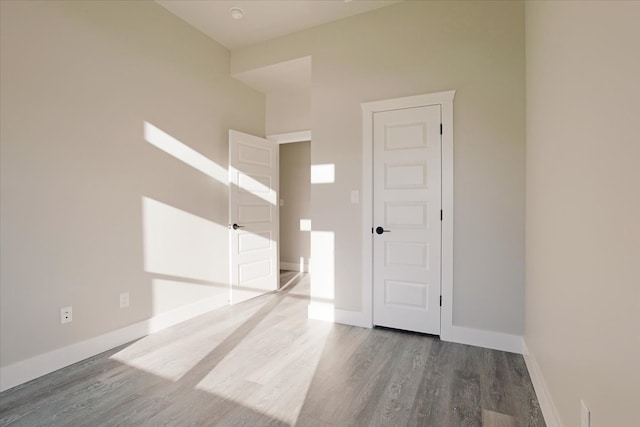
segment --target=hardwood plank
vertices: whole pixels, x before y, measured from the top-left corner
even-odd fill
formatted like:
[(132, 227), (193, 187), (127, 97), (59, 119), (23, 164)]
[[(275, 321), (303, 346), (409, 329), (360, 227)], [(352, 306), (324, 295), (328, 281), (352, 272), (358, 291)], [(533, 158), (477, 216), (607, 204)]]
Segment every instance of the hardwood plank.
[(508, 415), (488, 410), (483, 410), (482, 415), (482, 423), (483, 427), (516, 427), (517, 425), (513, 417)]
[(0, 426), (68, 426), (89, 425), (114, 426), (201, 425), (246, 426), (334, 426), (338, 425), (419, 426), (545, 426), (522, 356), (445, 342), (433, 337), (385, 329), (365, 329), (307, 319), (309, 276), (304, 274), (295, 285), (286, 289), (212, 312), (81, 362), (0, 394)]
[(518, 424), (524, 426), (529, 427), (546, 426), (540, 407), (523, 358), (520, 354), (504, 353), (509, 367), (509, 373), (511, 388), (513, 395), (513, 404), (515, 408), (514, 417), (518, 420)]
[[(328, 389), (335, 392), (326, 394), (323, 398), (323, 404), (319, 407), (319, 411), (310, 413), (315, 419), (335, 425), (336, 423), (343, 422), (347, 424), (366, 402), (364, 400), (369, 393), (371, 388), (376, 386), (376, 382), (379, 378), (380, 365), (384, 363), (384, 354), (392, 349), (391, 335), (387, 331), (371, 330), (350, 357), (336, 366), (331, 378), (332, 384), (327, 385)], [(324, 390), (318, 390), (314, 395), (324, 394)], [(331, 412), (325, 409), (331, 407)]]
[(428, 336), (416, 334), (406, 334), (403, 338), (406, 348), (394, 348), (394, 356), (398, 361), (389, 378), (386, 389), (383, 393), (379, 403), (374, 412), (378, 416), (373, 419), (373, 424), (381, 426), (396, 426), (404, 424), (411, 417), (411, 412), (421, 380), (421, 375), (425, 367), (430, 348), (435, 338)]
[(435, 340), (432, 344), (427, 361), (424, 367), (414, 402), (407, 425), (412, 426), (448, 426), (452, 425), (451, 413), (452, 381), (454, 362), (461, 348), (451, 343)]
[(514, 412), (512, 401), (508, 398), (511, 391), (509, 368), (504, 352), (487, 349), (484, 352), (481, 370), (481, 405), (483, 409), (497, 413), (512, 415)]
[(453, 425), (460, 426), (482, 426), (482, 418), (480, 376), (480, 365), (482, 358), (483, 349), (477, 347), (467, 346), (461, 357), (457, 361), (457, 365), (453, 372), (452, 387), (452, 419)]

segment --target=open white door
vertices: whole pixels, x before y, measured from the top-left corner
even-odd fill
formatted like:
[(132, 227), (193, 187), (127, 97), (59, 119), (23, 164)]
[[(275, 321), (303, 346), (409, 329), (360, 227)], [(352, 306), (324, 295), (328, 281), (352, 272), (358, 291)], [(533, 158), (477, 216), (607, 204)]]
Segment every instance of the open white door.
[(278, 144), (268, 140), (236, 131), (229, 130), (229, 222), (230, 244), (230, 276), (231, 282), (230, 303), (235, 304), (277, 289), (279, 271), (278, 266), (278, 218), (277, 214), (278, 176)]
[(375, 325), (439, 335), (440, 331), (441, 261), (441, 136), (440, 105), (429, 106), (379, 112), (375, 112), (373, 120), (373, 237), (373, 321)]

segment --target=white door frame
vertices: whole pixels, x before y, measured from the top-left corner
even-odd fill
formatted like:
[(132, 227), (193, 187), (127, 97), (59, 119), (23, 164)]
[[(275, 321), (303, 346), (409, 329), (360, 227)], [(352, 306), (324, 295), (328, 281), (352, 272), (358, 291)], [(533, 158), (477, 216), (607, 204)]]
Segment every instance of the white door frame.
[(378, 112), (434, 105), (440, 105), (442, 117), (442, 211), (443, 209), (441, 260), (441, 288), (442, 296), (441, 319), (441, 339), (448, 341), (452, 340), (453, 312), (453, 102), (455, 90), (363, 103), (363, 159), (362, 168), (363, 172), (362, 203), (363, 234), (362, 249), (363, 280), (362, 287), (363, 315), (368, 322), (368, 327), (373, 327), (373, 267), (372, 263), (373, 241), (371, 230), (373, 223), (373, 123), (374, 113)]

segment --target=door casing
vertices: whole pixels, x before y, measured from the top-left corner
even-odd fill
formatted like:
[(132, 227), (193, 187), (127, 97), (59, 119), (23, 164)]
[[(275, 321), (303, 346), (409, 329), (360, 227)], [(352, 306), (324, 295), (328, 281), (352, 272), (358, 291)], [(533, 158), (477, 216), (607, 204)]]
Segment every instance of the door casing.
[(362, 326), (373, 327), (373, 237), (371, 230), (373, 223), (373, 119), (374, 113), (379, 112), (434, 105), (440, 105), (442, 117), (442, 207), (443, 213), (441, 251), (441, 286), (442, 296), (441, 319), (441, 339), (449, 341), (452, 339), (453, 319), (453, 207), (453, 102), (455, 90), (369, 102), (361, 104), (363, 112), (363, 153), (362, 221), (363, 229), (362, 252), (362, 279)]

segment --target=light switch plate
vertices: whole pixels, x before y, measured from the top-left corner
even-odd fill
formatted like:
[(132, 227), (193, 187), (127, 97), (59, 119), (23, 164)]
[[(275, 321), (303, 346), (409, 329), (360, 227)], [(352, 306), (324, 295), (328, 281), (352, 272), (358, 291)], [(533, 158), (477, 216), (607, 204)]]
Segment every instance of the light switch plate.
[(124, 308), (129, 307), (130, 301), (130, 296), (129, 292), (124, 292), (119, 295), (119, 302), (120, 308)]
[(357, 190), (352, 190), (351, 193), (351, 203), (354, 204), (358, 204), (360, 203), (359, 196), (359, 191)]

